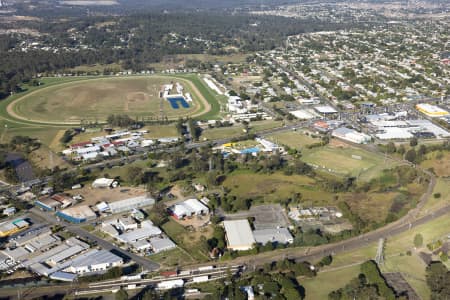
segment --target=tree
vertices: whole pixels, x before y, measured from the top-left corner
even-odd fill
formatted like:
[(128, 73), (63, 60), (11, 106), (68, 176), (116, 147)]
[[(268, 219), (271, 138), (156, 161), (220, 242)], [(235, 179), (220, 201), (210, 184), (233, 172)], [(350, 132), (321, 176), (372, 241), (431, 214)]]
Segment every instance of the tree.
[(117, 300), (126, 300), (128, 299), (128, 295), (126, 291), (123, 289), (121, 289), (116, 293), (115, 298)]
[(416, 151), (413, 149), (411, 149), (407, 151), (405, 155), (405, 159), (410, 162), (413, 163), (417, 162), (416, 161)]
[(423, 244), (423, 236), (419, 233), (414, 236), (414, 246), (417, 248), (421, 247)]
[(151, 220), (156, 226), (160, 226), (167, 222), (168, 220), (168, 215), (167, 210), (164, 204), (160, 203), (156, 203), (149, 212), (149, 216)]
[(133, 185), (138, 185), (142, 183), (144, 175), (142, 168), (135, 166), (131, 166), (127, 168), (126, 175), (126, 180)]
[(389, 153), (395, 153), (397, 149), (396, 148), (395, 144), (393, 142), (389, 142), (386, 146), (386, 152)]
[(327, 266), (331, 264), (332, 262), (332, 256), (330, 255), (326, 255), (328, 256), (323, 257), (320, 262), (322, 265)]
[(426, 280), (427, 284), (431, 291), (432, 295), (431, 299), (447, 299), (450, 294), (450, 287), (448, 283), (450, 280), (450, 274), (446, 266), (442, 262), (438, 261), (436, 262), (431, 262), (429, 266), (426, 269)]

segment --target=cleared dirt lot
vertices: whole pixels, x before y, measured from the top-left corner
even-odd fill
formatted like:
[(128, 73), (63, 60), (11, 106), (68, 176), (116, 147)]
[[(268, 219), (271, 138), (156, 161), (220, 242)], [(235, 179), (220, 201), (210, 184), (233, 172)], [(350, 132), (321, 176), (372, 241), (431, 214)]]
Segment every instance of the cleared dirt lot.
[(112, 189), (107, 188), (105, 189), (101, 189), (97, 188), (95, 189), (90, 186), (86, 186), (81, 189), (72, 190), (67, 193), (73, 196), (74, 195), (82, 195), (85, 199), (80, 203), (83, 205), (94, 205), (100, 202), (104, 201), (108, 202), (112, 202), (129, 198), (145, 195), (146, 193), (145, 189), (140, 188), (128, 187), (120, 187)]

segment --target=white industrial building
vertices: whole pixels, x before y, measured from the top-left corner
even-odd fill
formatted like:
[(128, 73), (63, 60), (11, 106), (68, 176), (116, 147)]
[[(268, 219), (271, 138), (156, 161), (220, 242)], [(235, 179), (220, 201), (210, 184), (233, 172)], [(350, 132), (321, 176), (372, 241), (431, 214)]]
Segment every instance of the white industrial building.
[(173, 205), (170, 209), (171, 214), (177, 219), (182, 219), (186, 217), (190, 217), (196, 215), (200, 215), (209, 214), (209, 208), (199, 201), (200, 200), (194, 199), (189, 199), (180, 203)]
[(241, 251), (244, 250), (248, 250), (252, 248), (256, 242), (255, 240), (248, 220), (244, 219), (245, 220), (236, 220), (224, 221), (223, 224), (225, 230), (228, 247), (229, 249)]
[(110, 268), (119, 266), (123, 264), (123, 259), (120, 257), (110, 252), (105, 250), (101, 250), (93, 249), (79, 256), (72, 260), (71, 265), (63, 271), (79, 274), (83, 274), (88, 273), (105, 271)]
[(449, 112), (437, 106), (426, 103), (416, 104), (416, 109), (421, 112), (430, 117), (439, 117), (448, 116), (449, 114)]
[(155, 236), (159, 235), (163, 232), (157, 227), (153, 226), (146, 226), (117, 236), (118, 240), (124, 243), (134, 243), (140, 240), (142, 240)]
[(114, 202), (108, 204), (109, 208), (112, 213), (120, 213), (129, 211), (143, 207), (152, 205), (155, 203), (155, 199), (148, 197), (144, 195), (145, 196), (141, 196), (122, 200)]
[(355, 130), (344, 127), (341, 127), (334, 130), (333, 129), (332, 136), (333, 136), (350, 142), (359, 144), (363, 144), (367, 143), (371, 141), (371, 137), (370, 136), (363, 133), (358, 132)]
[(410, 139), (416, 135), (420, 136), (422, 134), (427, 133), (439, 139), (442, 138), (446, 138), (450, 137), (450, 133), (446, 130), (434, 124), (428, 120), (407, 120), (403, 121), (372, 121), (371, 124), (375, 127), (377, 132), (375, 135), (378, 138), (383, 140), (398, 139)]
[(228, 109), (229, 112), (242, 114), (243, 113), (247, 113), (247, 109), (244, 107), (244, 103), (239, 96), (229, 96), (227, 105)]
[(306, 120), (313, 119), (317, 117), (317, 115), (314, 111), (310, 110), (296, 110), (294, 111), (290, 111), (289, 113), (295, 117), (300, 120)]
[(322, 114), (333, 114), (337, 113), (337, 110), (336, 110), (332, 107), (328, 105), (323, 105), (325, 106), (317, 106), (313, 108), (319, 113)]
[(150, 238), (149, 241), (151, 245), (151, 247), (154, 253), (158, 253), (164, 251), (170, 250), (175, 248), (177, 247), (175, 243), (168, 238), (166, 237), (160, 238), (162, 237), (152, 237), (154, 238)]
[(116, 180), (107, 178), (98, 178), (92, 183), (92, 187), (95, 188), (107, 188), (116, 187), (118, 186), (118, 182)]
[(294, 239), (292, 235), (287, 228), (274, 228), (272, 229), (261, 229), (253, 231), (253, 235), (256, 242), (263, 245), (267, 244), (268, 242), (272, 243), (285, 244), (289, 244), (293, 243)]

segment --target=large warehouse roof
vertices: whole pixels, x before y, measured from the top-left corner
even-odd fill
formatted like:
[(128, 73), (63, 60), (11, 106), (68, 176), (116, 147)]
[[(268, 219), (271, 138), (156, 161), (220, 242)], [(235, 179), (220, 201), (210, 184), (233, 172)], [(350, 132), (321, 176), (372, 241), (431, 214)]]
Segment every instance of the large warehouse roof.
[(317, 111), (320, 113), (325, 114), (330, 114), (337, 113), (337, 112), (333, 107), (326, 105), (324, 106), (316, 106), (315, 109)]
[(135, 208), (140, 208), (146, 206), (153, 205), (156, 201), (152, 198), (148, 197), (144, 195), (145, 196), (142, 196), (131, 198), (126, 199), (114, 202), (108, 204), (111, 211), (111, 212), (116, 213), (128, 211), (130, 211)]
[(131, 243), (140, 240), (144, 239), (161, 234), (161, 230), (157, 227), (151, 227), (147, 226), (147, 227), (134, 230), (120, 235), (117, 238), (123, 242), (127, 243)]
[(122, 258), (106, 250), (99, 250), (93, 249), (86, 253), (77, 257), (73, 261), (71, 265), (72, 267), (77, 268), (88, 266), (88, 267), (107, 263), (111, 264), (121, 262), (124, 260)]
[(255, 230), (253, 233), (256, 242), (264, 245), (269, 242), (274, 243), (288, 244), (293, 242), (293, 237), (287, 228), (275, 228), (273, 229), (267, 229)]
[(228, 248), (236, 250), (247, 250), (252, 248), (256, 241), (253, 236), (248, 220), (234, 220), (232, 221), (225, 221), (223, 222), (228, 242)]

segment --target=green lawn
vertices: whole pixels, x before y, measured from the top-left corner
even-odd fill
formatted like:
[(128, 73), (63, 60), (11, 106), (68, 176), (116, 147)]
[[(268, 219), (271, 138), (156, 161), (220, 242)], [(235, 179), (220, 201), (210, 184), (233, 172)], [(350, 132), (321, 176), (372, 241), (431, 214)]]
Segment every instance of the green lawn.
[(425, 169), (433, 169), (435, 173), (437, 176), (446, 177), (450, 176), (450, 152), (448, 151), (436, 151), (429, 153), (425, 157), (428, 158), (421, 163), (421, 167)]
[[(190, 256), (193, 261), (200, 262), (204, 262), (209, 260), (207, 253), (203, 250), (202, 246), (201, 235), (205, 236), (205, 238), (209, 238), (209, 235), (212, 234), (212, 230), (208, 233), (195, 232), (191, 232), (186, 229), (181, 225), (176, 222), (172, 219), (161, 226), (162, 230), (183, 250), (186, 255)], [(189, 261), (185, 261), (184, 264), (190, 263)]]
[(243, 131), (244, 128), (241, 126), (233, 126), (231, 127), (225, 127), (217, 128), (205, 129), (202, 133), (200, 139), (204, 139), (211, 140), (226, 138), (235, 136), (239, 136), (245, 134)]
[(228, 175), (224, 183), (224, 186), (231, 189), (231, 194), (243, 198), (259, 199), (265, 202), (278, 202), (282, 199), (289, 199), (294, 193), (301, 192), (303, 200), (311, 200), (319, 204), (329, 203), (333, 198), (334, 194), (326, 192), (315, 186), (315, 180), (306, 176), (294, 175), (288, 176), (279, 172), (270, 174), (257, 173), (255, 174), (248, 171), (239, 171)]
[[(438, 178), (434, 189), (432, 194), (428, 200), (428, 201), (421, 211), (421, 216), (426, 214), (433, 210), (438, 209), (450, 203), (450, 179), (440, 178)], [(438, 194), (442, 195), (438, 198), (435, 198), (433, 194)]]
[(162, 267), (173, 267), (195, 262), (195, 260), (191, 257), (183, 250), (177, 247), (177, 248), (152, 255), (148, 257), (151, 260), (157, 263), (162, 265)]
[(303, 149), (305, 146), (313, 144), (322, 141), (318, 138), (313, 138), (304, 134), (300, 131), (289, 131), (287, 132), (283, 132), (274, 134), (266, 138), (267, 139), (278, 144), (285, 145), (291, 148), (299, 149)]
[(385, 160), (383, 156), (379, 155), (359, 149), (350, 147), (346, 148), (339, 148), (328, 146), (324, 147), (304, 150), (303, 160), (308, 163), (333, 174), (340, 175), (346, 175), (355, 176), (363, 180), (369, 180), (380, 175), (381, 171), (388, 168), (391, 168), (395, 165), (393, 161)]
[(346, 268), (333, 270), (326, 270), (322, 272), (319, 272), (317, 276), (313, 278), (305, 278), (299, 279), (299, 283), (305, 288), (306, 300), (328, 299), (328, 294), (333, 291), (343, 287), (352, 279), (358, 276), (360, 269), (360, 265), (357, 265)]
[(425, 270), (426, 266), (420, 257), (419, 257), (414, 253), (410, 256), (404, 255), (397, 255), (385, 258), (385, 262), (381, 267), (381, 272), (398, 272), (402, 273), (405, 280), (409, 283), (422, 299), (430, 299), (430, 292), (425, 281)]
[[(445, 215), (423, 225), (414, 228), (409, 231), (391, 237), (387, 239), (385, 249), (385, 264), (382, 268), (382, 272), (399, 272), (403, 273), (405, 278), (423, 299), (429, 299), (429, 290), (425, 282), (425, 265), (415, 253), (413, 242), (414, 236), (418, 233), (422, 233), (424, 240), (424, 245), (434, 240), (446, 238), (450, 231), (450, 215)], [(352, 278), (358, 275), (359, 269), (355, 265), (374, 258), (376, 253), (377, 246), (377, 242), (372, 242), (365, 247), (357, 250), (350, 251), (334, 256), (330, 271), (319, 272), (317, 278), (305, 279), (300, 283), (306, 288), (307, 299), (325, 299), (329, 292), (343, 286)], [(412, 256), (400, 255), (405, 254), (407, 250), (412, 250)]]

